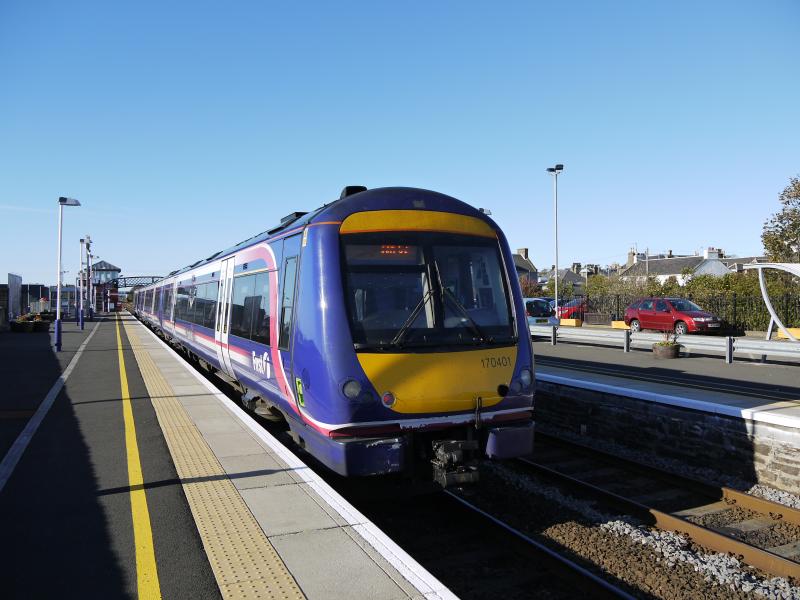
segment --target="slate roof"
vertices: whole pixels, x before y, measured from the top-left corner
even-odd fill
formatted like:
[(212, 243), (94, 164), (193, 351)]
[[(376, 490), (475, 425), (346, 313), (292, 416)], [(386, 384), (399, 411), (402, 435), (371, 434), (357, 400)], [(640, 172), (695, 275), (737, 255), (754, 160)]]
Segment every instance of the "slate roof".
[(705, 260), (702, 256), (691, 256), (687, 257), (678, 257), (659, 259), (650, 259), (648, 264), (643, 259), (621, 272), (621, 277), (645, 277), (649, 274), (650, 276), (679, 275), (686, 269), (693, 271)]
[[(583, 284), (585, 281), (582, 276), (569, 269), (565, 268), (558, 270), (559, 274), (559, 282), (564, 282), (576, 284)], [(544, 278), (548, 280), (552, 278), (553, 271), (550, 269), (544, 273), (540, 273), (540, 278)]]
[(537, 272), (535, 265), (527, 258), (519, 254), (514, 253), (513, 256), (514, 263), (516, 268), (518, 272), (522, 271), (530, 273)]
[(760, 262), (766, 262), (768, 261), (767, 257), (763, 256), (748, 256), (744, 257), (727, 257), (719, 259), (729, 267), (735, 264), (746, 264)]
[(114, 266), (114, 265), (103, 260), (100, 261), (92, 265), (92, 271), (112, 271), (121, 272), (121, 268)]

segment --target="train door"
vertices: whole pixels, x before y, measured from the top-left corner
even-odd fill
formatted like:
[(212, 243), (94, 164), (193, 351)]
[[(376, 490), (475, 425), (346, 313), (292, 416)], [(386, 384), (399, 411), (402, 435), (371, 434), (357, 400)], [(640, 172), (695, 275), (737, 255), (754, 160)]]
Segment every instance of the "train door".
[(295, 400), (299, 407), (304, 406), (302, 384), (294, 378), (292, 352), (292, 337), (294, 317), (294, 310), (296, 303), (297, 276), (300, 265), (300, 249), (301, 235), (296, 235), (284, 240), (282, 256), (283, 263), (280, 275), (282, 279), (280, 295), (279, 332), (279, 346), (283, 369), (287, 376), (289, 386), (294, 389)]
[(160, 286), (157, 290), (157, 299), (156, 303), (157, 309), (157, 317), (159, 326), (163, 331), (164, 310), (164, 306), (163, 304), (166, 286)]
[(174, 333), (174, 310), (176, 294), (177, 281), (171, 281), (167, 286), (167, 301), (165, 309), (165, 319), (167, 322), (167, 327), (171, 333)]
[(217, 305), (215, 331), (215, 343), (218, 361), (223, 371), (231, 377), (236, 378), (231, 364), (228, 346), (231, 292), (233, 285), (234, 257), (222, 261)]

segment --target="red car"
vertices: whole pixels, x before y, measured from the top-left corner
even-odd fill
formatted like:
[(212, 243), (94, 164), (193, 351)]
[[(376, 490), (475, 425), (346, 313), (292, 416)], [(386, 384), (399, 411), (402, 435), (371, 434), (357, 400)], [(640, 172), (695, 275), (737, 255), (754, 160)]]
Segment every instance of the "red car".
[(579, 299), (575, 299), (558, 306), (558, 317), (561, 319), (583, 319), (586, 311), (586, 304), (585, 300)]
[(715, 332), (720, 330), (722, 324), (720, 319), (715, 315), (703, 309), (689, 300), (678, 298), (644, 298), (636, 301), (625, 309), (624, 320), (633, 332), (645, 329), (653, 329), (661, 331), (673, 331), (677, 334), (683, 334), (695, 332)]

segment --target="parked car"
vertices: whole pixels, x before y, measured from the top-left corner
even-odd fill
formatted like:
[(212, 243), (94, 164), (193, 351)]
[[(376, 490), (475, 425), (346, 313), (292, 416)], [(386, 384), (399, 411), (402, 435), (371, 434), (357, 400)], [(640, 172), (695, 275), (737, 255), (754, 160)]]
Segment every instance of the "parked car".
[(624, 316), (625, 323), (629, 325), (632, 331), (639, 331), (643, 329), (653, 329), (661, 331), (673, 331), (677, 334), (683, 334), (697, 332), (718, 332), (722, 325), (721, 319), (715, 315), (703, 309), (690, 300), (679, 298), (658, 298), (652, 297), (637, 300), (626, 308)]
[(558, 306), (558, 317), (561, 319), (583, 319), (586, 311), (586, 301), (583, 299), (574, 299)]
[(558, 325), (558, 321), (555, 316), (555, 312), (547, 298), (523, 298), (525, 306), (527, 319), (529, 325)]

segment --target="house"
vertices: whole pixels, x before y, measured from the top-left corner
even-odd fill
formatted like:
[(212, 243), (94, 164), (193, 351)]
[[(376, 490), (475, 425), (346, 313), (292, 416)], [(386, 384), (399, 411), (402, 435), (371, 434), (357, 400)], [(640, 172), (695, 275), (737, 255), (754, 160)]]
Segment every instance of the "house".
[(655, 278), (659, 283), (663, 283), (673, 276), (680, 285), (684, 285), (689, 277), (699, 275), (708, 275), (720, 277), (728, 273), (741, 270), (741, 265), (753, 262), (766, 262), (766, 257), (725, 257), (724, 251), (710, 246), (701, 255), (673, 255), (672, 250), (665, 254), (657, 255), (643, 254), (630, 251), (628, 257), (628, 264), (620, 273), (620, 277), (624, 280), (634, 280), (643, 281), (650, 277)]
[[(558, 282), (560, 287), (567, 285), (572, 285), (573, 291), (576, 295), (583, 295), (586, 279), (581, 275), (582, 267), (581, 263), (575, 262), (570, 269), (564, 268), (558, 270)], [(544, 271), (540, 274), (540, 283), (544, 284), (549, 282), (552, 278), (555, 267), (551, 266), (550, 270)]]
[(95, 263), (91, 266), (92, 282), (95, 284), (105, 284), (118, 278), (121, 272), (121, 269), (103, 260)]
[(528, 282), (535, 285), (539, 282), (539, 276), (538, 271), (534, 264), (530, 261), (529, 256), (528, 248), (520, 248), (512, 255), (514, 262), (516, 271), (518, 278), (527, 278)]

